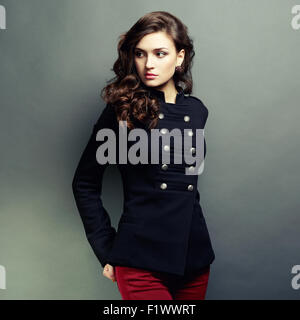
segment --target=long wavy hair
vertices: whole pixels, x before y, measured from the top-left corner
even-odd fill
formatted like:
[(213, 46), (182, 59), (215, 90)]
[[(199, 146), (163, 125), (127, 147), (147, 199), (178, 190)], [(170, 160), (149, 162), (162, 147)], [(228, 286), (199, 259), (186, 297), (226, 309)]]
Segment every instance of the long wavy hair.
[(191, 94), (193, 85), (191, 70), (194, 54), (193, 41), (188, 35), (188, 28), (175, 16), (165, 11), (155, 11), (146, 14), (135, 23), (128, 32), (121, 34), (118, 46), (118, 58), (115, 62), (112, 69), (117, 76), (106, 82), (107, 84), (101, 91), (101, 96), (104, 101), (113, 105), (116, 111), (117, 121), (127, 121), (127, 126), (130, 130), (140, 125), (150, 129), (156, 127), (158, 119), (159, 107), (159, 101), (155, 95), (150, 96), (149, 91), (138, 75), (134, 61), (134, 50), (137, 43), (146, 35), (155, 32), (164, 31), (173, 39), (177, 53), (183, 48), (185, 51), (185, 57), (180, 69), (175, 71), (173, 78), (177, 92), (182, 90), (186, 94)]

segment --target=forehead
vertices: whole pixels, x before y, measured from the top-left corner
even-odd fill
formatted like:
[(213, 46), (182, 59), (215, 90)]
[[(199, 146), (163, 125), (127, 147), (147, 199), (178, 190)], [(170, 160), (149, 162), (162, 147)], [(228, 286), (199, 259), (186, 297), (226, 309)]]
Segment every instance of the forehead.
[(157, 48), (162, 48), (162, 47), (166, 48), (170, 50), (175, 49), (175, 46), (172, 38), (165, 32), (159, 31), (161, 32), (156, 32), (149, 34), (145, 35), (135, 46), (139, 48), (147, 51), (148, 50), (150, 51)]

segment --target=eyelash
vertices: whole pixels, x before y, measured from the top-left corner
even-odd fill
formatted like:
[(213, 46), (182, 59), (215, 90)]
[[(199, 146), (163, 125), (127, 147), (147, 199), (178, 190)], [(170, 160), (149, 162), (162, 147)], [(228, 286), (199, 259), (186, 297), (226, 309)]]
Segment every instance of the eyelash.
[[(160, 51), (156, 53), (163, 53), (163, 56), (166, 56), (168, 54), (162, 51)], [(137, 54), (142, 52), (138, 51), (136, 53), (135, 51), (135, 56), (139, 58), (140, 56), (137, 55)]]

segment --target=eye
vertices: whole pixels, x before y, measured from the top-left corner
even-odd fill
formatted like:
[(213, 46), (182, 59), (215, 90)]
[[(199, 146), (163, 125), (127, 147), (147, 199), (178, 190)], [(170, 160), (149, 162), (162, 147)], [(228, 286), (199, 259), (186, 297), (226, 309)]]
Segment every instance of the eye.
[(168, 54), (162, 51), (161, 51), (159, 53), (158, 51), (158, 55), (160, 53), (164, 54), (162, 55), (164, 56)]
[[(162, 51), (161, 51), (157, 52), (157, 54), (160, 56), (158, 57), (162, 57), (166, 55), (167, 55), (167, 53)], [(135, 51), (135, 56), (140, 57), (142, 56), (143, 53), (139, 51)], [(158, 54), (163, 54), (161, 55)], [(139, 55), (140, 53), (141, 55)]]
[(142, 52), (136, 51), (135, 54), (137, 57), (141, 57), (137, 54), (139, 54)]

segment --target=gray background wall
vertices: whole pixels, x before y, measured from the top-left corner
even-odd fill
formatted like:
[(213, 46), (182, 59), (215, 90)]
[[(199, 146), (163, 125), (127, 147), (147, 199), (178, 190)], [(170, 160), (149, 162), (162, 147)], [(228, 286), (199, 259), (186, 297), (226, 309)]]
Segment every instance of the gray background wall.
[[(299, 121), (299, 74), (300, 30), (291, 29), (291, 9), (295, 2), (287, 0), (165, 1), (41, 0), (0, 0), (7, 10), (7, 30), (0, 30), (0, 101), (1, 107), (0, 128), (1, 132), (0, 185), (0, 264), (6, 267), (7, 288), (0, 291), (0, 299), (121, 299), (117, 285), (102, 275), (102, 269), (88, 244), (72, 194), (71, 183), (75, 168), (95, 122), (104, 106), (104, 102), (100, 99), (100, 90), (113, 75), (110, 69), (117, 56), (116, 48), (119, 35), (129, 29), (139, 17), (150, 11), (165, 10), (177, 15), (187, 25), (194, 40), (196, 54), (193, 70), (194, 94), (203, 100), (210, 112), (206, 127), (207, 154), (204, 173), (198, 178), (202, 206), (217, 257), (212, 267), (206, 299), (299, 299), (300, 291), (291, 287), (291, 266), (300, 264), (299, 247)], [(119, 173), (115, 167), (109, 167), (105, 173), (103, 192), (104, 204), (116, 226), (122, 210), (122, 187)]]

